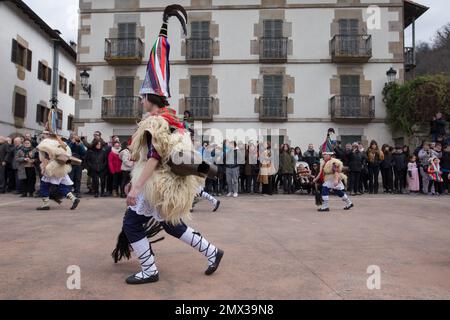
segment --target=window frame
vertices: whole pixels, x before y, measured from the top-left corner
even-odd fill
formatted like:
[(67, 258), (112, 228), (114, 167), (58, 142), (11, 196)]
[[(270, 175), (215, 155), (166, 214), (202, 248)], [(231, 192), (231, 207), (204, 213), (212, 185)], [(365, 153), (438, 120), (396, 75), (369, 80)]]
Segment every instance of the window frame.
[[(19, 92), (15, 91), (14, 94), (14, 107), (13, 114), (14, 118), (25, 119), (26, 117), (26, 112), (27, 96), (25, 95), (20, 94)], [(23, 107), (23, 110), (19, 115), (18, 110), (18, 102), (22, 102), (22, 101), (19, 101), (18, 100), (18, 96), (22, 97), (20, 99), (22, 100), (23, 97), (23, 106), (22, 104), (21, 107)]]

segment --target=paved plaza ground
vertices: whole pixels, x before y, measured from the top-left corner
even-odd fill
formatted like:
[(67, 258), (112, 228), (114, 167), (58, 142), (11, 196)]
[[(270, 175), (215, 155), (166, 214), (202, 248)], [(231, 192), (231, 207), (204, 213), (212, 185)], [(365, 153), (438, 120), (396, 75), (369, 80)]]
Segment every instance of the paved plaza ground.
[[(140, 268), (135, 259), (114, 264), (110, 255), (120, 228), (125, 205), (123, 199), (84, 197), (77, 211), (70, 211), (67, 200), (60, 208), (54, 203), (52, 211), (44, 212), (34, 211), (41, 199), (21, 199), (14, 195), (0, 195), (0, 299), (417, 299), (450, 299), (450, 196), (437, 197), (384, 195), (354, 197), (355, 209), (349, 212), (342, 211), (343, 204), (335, 198), (330, 202), (334, 210), (329, 214), (317, 214), (313, 197), (299, 195), (243, 196), (236, 199), (222, 198), (222, 205), (217, 213), (211, 213), (209, 204), (203, 200), (197, 205), (191, 225), (225, 251), (221, 266), (216, 274), (209, 278), (203, 274), (206, 264), (205, 258), (178, 240), (167, 235), (165, 240), (153, 245), (161, 277), (158, 283), (136, 286), (127, 286), (123, 280)], [(78, 265), (81, 271), (81, 290), (70, 290), (66, 288), (67, 268), (71, 265)], [(381, 290), (369, 290), (366, 284), (368, 276), (367, 268), (372, 265), (380, 266), (381, 274)]]

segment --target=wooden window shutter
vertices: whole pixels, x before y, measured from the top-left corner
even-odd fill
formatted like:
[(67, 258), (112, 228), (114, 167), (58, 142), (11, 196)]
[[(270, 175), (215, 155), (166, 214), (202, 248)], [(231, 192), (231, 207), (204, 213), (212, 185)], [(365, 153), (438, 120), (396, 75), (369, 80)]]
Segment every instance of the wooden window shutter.
[(43, 80), (44, 79), (43, 72), (43, 65), (39, 60), (38, 65), (38, 78), (39, 80)]
[(15, 99), (14, 116), (20, 118), (24, 119), (25, 117), (25, 111), (26, 97), (16, 92), (15, 95)]
[(26, 49), (26, 69), (29, 71), (33, 70), (32, 69), (32, 51), (28, 49)]
[(11, 61), (14, 63), (18, 63), (17, 54), (18, 56), (18, 44), (16, 40), (14, 39), (12, 39), (12, 46), (11, 57)]
[(50, 86), (52, 82), (52, 70), (53, 69), (49, 68), (47, 70), (48, 74), (47, 72), (47, 82)]

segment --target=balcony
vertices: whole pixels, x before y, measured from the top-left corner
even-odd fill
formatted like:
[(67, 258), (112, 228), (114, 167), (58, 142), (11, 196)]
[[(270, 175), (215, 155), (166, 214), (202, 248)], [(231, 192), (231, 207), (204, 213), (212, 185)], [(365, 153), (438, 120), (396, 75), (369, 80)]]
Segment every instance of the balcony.
[(260, 63), (287, 63), (287, 56), (288, 38), (284, 37), (279, 38), (261, 38), (259, 46), (260, 50)]
[(363, 95), (353, 96), (338, 95), (330, 98), (331, 114), (331, 119), (336, 122), (349, 120), (354, 121), (365, 122), (369, 122), (375, 118), (375, 96), (361, 96)]
[(196, 120), (203, 121), (213, 121), (213, 106), (214, 98), (210, 97), (186, 97), (185, 100), (185, 108), (191, 112), (192, 118), (195, 122)]
[(259, 102), (259, 111), (260, 109), (259, 115), (260, 121), (287, 121), (288, 118), (287, 113), (287, 105), (288, 97), (260, 97)]
[(404, 58), (405, 70), (408, 71), (409, 71), (415, 68), (416, 64), (415, 61), (414, 52), (414, 48), (410, 47), (405, 47), (404, 50)]
[(211, 64), (213, 60), (213, 39), (186, 39), (186, 59), (187, 63), (194, 64)]
[(140, 101), (140, 97), (130, 96), (115, 96), (111, 97), (102, 97), (102, 119), (108, 122), (118, 122), (133, 123), (142, 118), (142, 107)]
[(330, 42), (330, 46), (332, 61), (338, 63), (361, 63), (368, 62), (372, 55), (372, 44), (370, 35), (335, 35)]
[(139, 38), (110, 38), (105, 40), (105, 54), (104, 58), (108, 63), (113, 64), (140, 64), (142, 61), (144, 53), (144, 45), (143, 41)]

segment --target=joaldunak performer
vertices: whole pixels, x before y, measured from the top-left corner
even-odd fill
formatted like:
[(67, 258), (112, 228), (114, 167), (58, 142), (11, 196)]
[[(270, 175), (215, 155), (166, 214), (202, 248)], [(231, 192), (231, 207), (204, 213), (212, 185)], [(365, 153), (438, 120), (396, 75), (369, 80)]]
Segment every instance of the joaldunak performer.
[(69, 199), (72, 203), (71, 210), (76, 209), (80, 201), (71, 191), (73, 183), (69, 176), (72, 162), (80, 162), (80, 160), (72, 157), (71, 150), (60, 138), (57, 133), (56, 126), (57, 113), (53, 108), (49, 113), (48, 129), (49, 131), (46, 138), (40, 142), (37, 148), (39, 152), (39, 158), (41, 163), (40, 167), (42, 175), (40, 186), (40, 195), (42, 198), (42, 205), (36, 210), (50, 210), (49, 200), (53, 200), (61, 205), (63, 197)]
[[(210, 275), (216, 271), (224, 253), (208, 241), (199, 233), (184, 223), (182, 219), (190, 217), (190, 211), (194, 198), (204, 183), (204, 178), (194, 174), (182, 174), (183, 166), (173, 167), (173, 155), (193, 150), (190, 134), (176, 116), (175, 111), (169, 108), (168, 98), (170, 97), (169, 82), (170, 69), (169, 62), (169, 52), (170, 48), (167, 38), (167, 25), (170, 17), (175, 16), (179, 19), (186, 35), (187, 15), (185, 9), (178, 5), (170, 5), (164, 10), (162, 27), (158, 38), (152, 49), (145, 79), (140, 92), (143, 98), (144, 111), (150, 115), (140, 122), (137, 130), (132, 139), (131, 150), (135, 164), (132, 174), (131, 189), (128, 193), (127, 200), (128, 208), (124, 216), (122, 230), (115, 249), (112, 254), (116, 263), (123, 257), (130, 258), (130, 246), (141, 263), (141, 271), (126, 278), (126, 284), (141, 284), (159, 281), (159, 275), (149, 238), (163, 229), (168, 233), (189, 245), (206, 257), (208, 264), (205, 274)], [(209, 166), (204, 163), (200, 165), (185, 165), (192, 168), (192, 173), (209, 171)]]
[(322, 146), (322, 153), (323, 159), (320, 165), (320, 172), (315, 181), (322, 184), (322, 206), (317, 210), (320, 212), (326, 212), (330, 211), (329, 206), (329, 195), (331, 190), (345, 202), (344, 210), (349, 210), (354, 206), (345, 192), (345, 187), (343, 182), (345, 182), (347, 178), (342, 172), (343, 168), (343, 163), (339, 160), (333, 157), (334, 155), (333, 146), (336, 142), (332, 140), (332, 136), (335, 130), (331, 127), (328, 131), (326, 140)]

